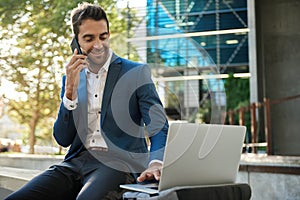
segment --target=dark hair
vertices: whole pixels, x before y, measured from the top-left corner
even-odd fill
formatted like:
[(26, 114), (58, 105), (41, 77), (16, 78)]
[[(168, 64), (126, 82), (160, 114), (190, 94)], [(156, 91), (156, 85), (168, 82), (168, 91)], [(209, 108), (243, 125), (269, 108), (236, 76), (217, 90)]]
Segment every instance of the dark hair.
[(84, 3), (78, 4), (78, 7), (73, 9), (71, 13), (72, 26), (73, 32), (73, 34), (74, 32), (76, 39), (79, 33), (79, 27), (82, 23), (83, 20), (88, 19), (93, 19), (97, 21), (105, 19), (104, 20), (106, 21), (107, 25), (108, 33), (109, 31), (109, 24), (106, 13), (105, 13), (104, 9), (103, 9), (98, 5), (85, 2)]

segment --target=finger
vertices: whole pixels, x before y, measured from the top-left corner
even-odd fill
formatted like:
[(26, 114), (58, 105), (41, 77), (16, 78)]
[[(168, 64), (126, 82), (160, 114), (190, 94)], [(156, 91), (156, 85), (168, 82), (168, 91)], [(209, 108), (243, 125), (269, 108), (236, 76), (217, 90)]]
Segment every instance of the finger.
[(88, 63), (86, 59), (87, 59), (87, 56), (83, 55), (76, 55), (72, 56), (72, 57), (70, 61), (67, 66), (70, 66), (74, 64), (79, 61), (83, 61), (87, 63)]
[(78, 59), (71, 65), (67, 66), (67, 71), (72, 72), (78, 73), (79, 72), (84, 68), (87, 68), (88, 66), (88, 62), (86, 60)]
[(143, 182), (146, 178), (146, 176), (147, 172), (144, 172), (140, 174), (140, 175), (137, 179), (138, 182)]
[(84, 68), (87, 68), (89, 64), (88, 63), (86, 60), (78, 59), (74, 65), (75, 69), (78, 69), (76, 70), (80, 71)]
[(146, 180), (149, 180), (153, 178), (153, 173), (149, 172), (150, 171), (146, 171), (144, 172), (137, 178), (138, 182), (142, 182)]
[(159, 169), (157, 169), (153, 174), (155, 179), (157, 180), (161, 180), (160, 179), (161, 174)]
[(87, 55), (82, 54), (78, 54), (78, 50), (76, 48), (73, 53), (73, 56), (72, 56), (68, 65), (72, 65), (73, 64), (79, 59), (86, 60), (87, 56)]
[(77, 55), (78, 53), (78, 49), (76, 47), (73, 53), (73, 55)]
[(73, 53), (73, 57), (84, 59), (88, 56), (84, 54), (80, 54), (79, 55), (78, 50), (76, 47)]

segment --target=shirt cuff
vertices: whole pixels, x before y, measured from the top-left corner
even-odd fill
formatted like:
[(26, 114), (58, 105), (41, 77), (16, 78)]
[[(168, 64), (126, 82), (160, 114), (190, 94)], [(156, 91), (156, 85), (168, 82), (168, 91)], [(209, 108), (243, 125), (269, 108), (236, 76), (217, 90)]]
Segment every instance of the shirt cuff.
[(152, 160), (151, 160), (148, 165), (149, 168), (151, 164), (155, 162), (162, 164), (163, 164), (163, 161), (156, 159)]
[(77, 96), (75, 100), (69, 100), (64, 93), (63, 100), (63, 104), (65, 108), (69, 110), (73, 110), (77, 108), (78, 102), (78, 98)]

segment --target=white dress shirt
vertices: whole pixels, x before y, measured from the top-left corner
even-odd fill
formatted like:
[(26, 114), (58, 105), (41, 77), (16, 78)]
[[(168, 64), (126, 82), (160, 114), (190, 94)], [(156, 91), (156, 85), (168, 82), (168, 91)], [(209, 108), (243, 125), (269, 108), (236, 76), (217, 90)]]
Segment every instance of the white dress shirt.
[[(100, 121), (101, 115), (101, 108), (104, 88), (110, 63), (112, 56), (112, 50), (110, 49), (108, 58), (106, 62), (97, 74), (93, 73), (87, 68), (85, 69), (87, 81), (88, 109), (88, 132), (85, 145), (86, 148), (96, 148), (107, 149), (107, 145), (101, 133)], [(64, 93), (63, 102), (64, 106), (69, 110), (73, 110), (77, 108), (78, 102), (78, 97), (73, 101), (68, 99)]]

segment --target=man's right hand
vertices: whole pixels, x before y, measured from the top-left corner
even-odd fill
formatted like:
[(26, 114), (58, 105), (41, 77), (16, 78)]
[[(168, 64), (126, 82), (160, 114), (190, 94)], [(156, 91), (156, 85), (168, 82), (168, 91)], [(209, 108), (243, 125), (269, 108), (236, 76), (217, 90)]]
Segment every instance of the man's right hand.
[(76, 48), (74, 52), (74, 53), (69, 63), (67, 64), (66, 69), (66, 83), (65, 88), (66, 96), (69, 100), (73, 100), (77, 98), (77, 90), (79, 83), (80, 78), (80, 74), (81, 70), (88, 67), (88, 63), (86, 59), (88, 57), (87, 56), (82, 54), (78, 54), (78, 50)]

